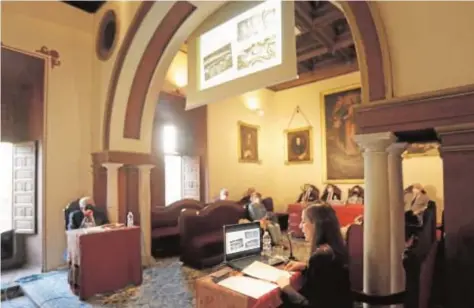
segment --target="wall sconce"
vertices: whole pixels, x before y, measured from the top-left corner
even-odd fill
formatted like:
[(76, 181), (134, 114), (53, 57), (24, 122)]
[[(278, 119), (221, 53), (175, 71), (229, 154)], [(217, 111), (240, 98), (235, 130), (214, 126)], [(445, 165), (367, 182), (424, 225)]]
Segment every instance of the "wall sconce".
[(256, 112), (259, 116), (263, 116), (264, 114), (263, 108), (262, 110), (260, 106), (260, 102), (257, 98), (253, 97), (251, 97), (247, 99), (246, 98), (245, 103), (246, 107), (250, 110)]
[(183, 88), (187, 85), (187, 76), (186, 72), (180, 71), (179, 71), (175, 73), (173, 77), (175, 85), (177, 86), (176, 93), (180, 95), (182, 95), (181, 90)]

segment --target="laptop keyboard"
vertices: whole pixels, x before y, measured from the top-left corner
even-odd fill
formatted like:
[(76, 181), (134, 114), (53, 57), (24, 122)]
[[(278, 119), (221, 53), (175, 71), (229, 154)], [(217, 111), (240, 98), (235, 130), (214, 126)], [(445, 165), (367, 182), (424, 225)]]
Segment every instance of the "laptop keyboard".
[(235, 269), (242, 270), (254, 262), (257, 261), (274, 266), (285, 262), (285, 258), (283, 257), (271, 257), (269, 258), (265, 256), (260, 256), (256, 255), (258, 256), (251, 256), (235, 260), (229, 262), (231, 266), (235, 268)]

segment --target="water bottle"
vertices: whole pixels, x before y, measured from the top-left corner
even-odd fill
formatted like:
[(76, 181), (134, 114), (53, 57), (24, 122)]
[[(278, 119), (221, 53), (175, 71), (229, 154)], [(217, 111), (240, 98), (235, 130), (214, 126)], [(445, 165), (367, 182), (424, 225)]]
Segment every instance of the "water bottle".
[(127, 227), (133, 227), (134, 223), (134, 219), (132, 211), (131, 213), (130, 211), (127, 215)]
[(271, 257), (272, 250), (271, 241), (271, 237), (268, 231), (265, 231), (263, 237), (263, 244), (262, 255), (269, 257)]

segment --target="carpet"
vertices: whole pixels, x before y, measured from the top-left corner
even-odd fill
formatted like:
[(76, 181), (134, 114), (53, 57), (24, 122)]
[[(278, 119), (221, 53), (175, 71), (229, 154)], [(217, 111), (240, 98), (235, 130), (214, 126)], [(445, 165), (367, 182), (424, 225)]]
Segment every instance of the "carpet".
[[(41, 308), (168, 308), (190, 308), (195, 307), (195, 295), (194, 283), (196, 279), (204, 276), (214, 271), (214, 269), (196, 270), (182, 265), (178, 257), (171, 257), (156, 260), (155, 266), (143, 270), (143, 283), (139, 286), (131, 286), (113, 293), (97, 295), (86, 302), (82, 302), (71, 291), (67, 282), (67, 270), (56, 271), (30, 276), (17, 280), (27, 297)], [(296, 239), (293, 243), (295, 255), (301, 260), (308, 254), (308, 246)]]

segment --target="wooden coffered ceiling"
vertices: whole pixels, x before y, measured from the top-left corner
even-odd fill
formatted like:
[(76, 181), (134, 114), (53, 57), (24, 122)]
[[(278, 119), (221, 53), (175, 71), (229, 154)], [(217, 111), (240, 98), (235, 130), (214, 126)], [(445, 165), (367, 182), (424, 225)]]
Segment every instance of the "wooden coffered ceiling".
[(358, 70), (357, 59), (356, 53), (350, 29), (343, 13), (336, 7), (328, 1), (295, 1), (295, 24), (299, 33), (296, 38), (296, 43), (299, 78), (291, 81), (269, 87), (270, 90), (278, 91), (334, 77), (356, 71)]

